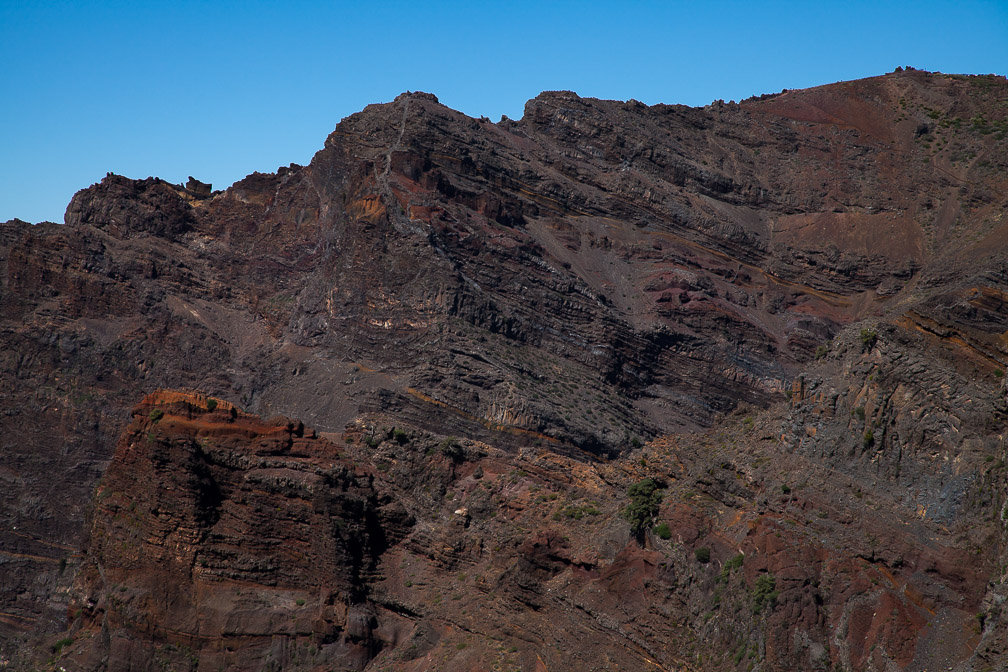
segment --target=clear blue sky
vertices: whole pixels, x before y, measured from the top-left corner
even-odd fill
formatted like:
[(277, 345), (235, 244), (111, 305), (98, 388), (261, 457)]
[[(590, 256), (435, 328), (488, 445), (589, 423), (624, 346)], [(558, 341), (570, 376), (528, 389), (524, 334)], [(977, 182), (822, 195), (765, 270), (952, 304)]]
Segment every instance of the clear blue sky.
[(0, 220), (59, 221), (72, 194), (112, 172), (138, 178), (154, 175), (179, 183), (191, 174), (222, 189), (252, 171), (272, 171), (291, 162), (307, 163), (339, 120), (373, 102), (389, 101), (404, 90), (432, 91), (446, 104), (474, 116), (521, 118), (524, 102), (544, 89), (571, 89), (584, 96), (696, 105), (880, 74), (902, 65), (946, 72), (1007, 74), (1008, 68), (1008, 2), (671, 2), (359, 2), (52, 2), (0, 0)]

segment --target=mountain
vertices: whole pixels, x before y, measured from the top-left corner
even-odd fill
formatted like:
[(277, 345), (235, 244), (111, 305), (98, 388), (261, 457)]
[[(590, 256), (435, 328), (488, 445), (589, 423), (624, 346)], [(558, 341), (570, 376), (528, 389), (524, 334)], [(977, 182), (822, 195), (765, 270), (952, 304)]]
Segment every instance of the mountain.
[(195, 668), (856, 670), (997, 669), (1008, 666), (1004, 531), (1008, 253), (1008, 84), (1004, 77), (947, 75), (907, 69), (879, 77), (695, 108), (588, 99), (549, 91), (528, 102), (521, 121), (473, 119), (443, 106), (429, 93), (407, 93), (342, 120), (309, 164), (249, 176), (225, 190), (110, 175), (72, 198), (63, 224), (0, 224), (4, 524), (1, 531), (0, 656), (13, 665), (97, 669)]

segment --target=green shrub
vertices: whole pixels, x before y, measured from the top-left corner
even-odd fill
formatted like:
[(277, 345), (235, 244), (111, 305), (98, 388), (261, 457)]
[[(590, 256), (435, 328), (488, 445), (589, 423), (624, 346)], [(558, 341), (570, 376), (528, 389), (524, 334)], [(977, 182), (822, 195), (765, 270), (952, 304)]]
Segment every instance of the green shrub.
[(695, 550), (695, 559), (703, 564), (707, 564), (710, 560), (710, 547), (700, 547)]
[(762, 574), (757, 579), (752, 591), (752, 613), (757, 616), (768, 606), (771, 610), (775, 605), (779, 592), (776, 588), (776, 583), (774, 577), (770, 574)]
[(733, 570), (740, 568), (744, 562), (744, 553), (738, 553), (727, 561), (723, 565), (720, 577), (721, 580), (726, 581)]
[(218, 405), (218, 401), (213, 398), (208, 398), (207, 403), (207, 410), (211, 412), (215, 410)]
[(645, 533), (651, 526), (654, 518), (659, 512), (664, 485), (652, 478), (648, 477), (629, 487), (627, 493), (632, 500), (625, 508), (623, 512), (624, 517), (630, 522), (632, 532), (637, 536), (638, 540), (642, 540)]
[(865, 418), (866, 414), (864, 406), (859, 406), (854, 409), (854, 412), (858, 419), (863, 422)]
[(736, 666), (740, 663), (747, 650), (747, 645), (743, 640), (740, 644), (733, 657), (733, 661)]
[(409, 442), (409, 435), (405, 431), (398, 429), (393, 429), (391, 437), (394, 441), (400, 445), (403, 445)]
[(863, 447), (866, 449), (870, 448), (874, 445), (875, 441), (874, 437), (873, 430), (870, 429), (864, 433), (863, 440)]
[(63, 648), (72, 644), (74, 640), (73, 637), (66, 637), (58, 640), (53, 644), (52, 648), (52, 652), (58, 654)]
[(817, 347), (815, 355), (815, 359), (818, 360), (824, 359), (829, 353), (829, 345), (821, 345)]
[(787, 495), (791, 493), (791, 488), (786, 484), (782, 484), (781, 486), (781, 490), (782, 494)]
[(295, 602), (297, 606), (303, 606), (306, 602), (306, 600), (302, 598), (297, 598)]
[(439, 447), (442, 454), (456, 462), (461, 462), (465, 455), (462, 447), (454, 437), (449, 437), (442, 441)]
[(570, 518), (576, 520), (580, 520), (584, 517), (598, 515), (600, 512), (595, 505), (591, 504), (575, 505), (571, 504), (562, 508), (553, 515), (554, 520), (560, 520), (564, 518)]
[(155, 408), (149, 413), (149, 418), (152, 422), (156, 423), (163, 418), (164, 414), (163, 410)]
[(862, 350), (866, 352), (873, 348), (877, 341), (877, 335), (874, 330), (866, 329), (861, 329), (860, 336), (862, 344)]
[(653, 532), (660, 538), (666, 540), (671, 538), (672, 534), (671, 530), (667, 523), (663, 522), (653, 528)]

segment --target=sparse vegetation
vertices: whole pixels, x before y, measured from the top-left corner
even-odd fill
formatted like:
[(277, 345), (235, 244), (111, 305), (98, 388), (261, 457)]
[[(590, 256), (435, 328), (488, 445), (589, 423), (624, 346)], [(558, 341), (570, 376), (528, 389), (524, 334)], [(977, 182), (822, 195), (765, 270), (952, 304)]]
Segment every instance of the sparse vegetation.
[(862, 345), (862, 352), (868, 352), (876, 345), (878, 337), (876, 331), (866, 328), (861, 330), (860, 334), (860, 338)]
[(653, 520), (657, 515), (660, 507), (664, 485), (655, 479), (648, 477), (629, 487), (627, 493), (632, 501), (626, 506), (623, 512), (624, 517), (630, 522), (632, 531), (639, 540), (643, 538), (645, 532), (651, 527)]
[(564, 518), (580, 520), (586, 516), (594, 516), (599, 514), (600, 512), (594, 504), (589, 504), (575, 505), (571, 504), (564, 507), (555, 513), (553, 517), (556, 521)]
[(728, 578), (733, 570), (740, 568), (744, 562), (744, 553), (738, 553), (727, 561), (723, 565), (720, 577), (721, 581), (727, 581)]
[[(29, 271), (16, 288), (18, 375), (10, 402), (50, 459), (21, 460), (42, 495), (18, 487), (14, 522), (28, 549), (41, 526), (26, 519), (54, 492), (52, 538), (70, 537), (95, 478), (92, 444), (119, 427), (124, 404), (141, 404), (91, 505), (89, 555), (49, 548), (33, 583), (9, 593), (69, 602), (72, 629), (32, 639), (40, 657), (103, 660), (124, 627), (136, 667), (187, 669), (171, 605), (149, 598), (149, 576), (161, 574), (172, 592), (202, 590), (201, 604), (252, 605), (251, 615), (207, 622), (207, 661), (215, 641), (254, 637), (266, 620), (291, 635), (262, 655), (264, 668), (322, 668), (351, 648), (360, 666), (603, 667), (650, 656), (657, 666), (736, 671), (888, 664), (892, 655), (925, 667), (927, 610), (951, 639), (998, 634), (1003, 611), (987, 593), (1008, 573), (997, 544), (1008, 523), (1002, 321), (1004, 148), (982, 131), (1008, 112), (1003, 79), (988, 101), (941, 75), (920, 74), (790, 94), (773, 106), (784, 115), (814, 102), (851, 111), (850, 123), (790, 122), (782, 129), (746, 129), (767, 107), (694, 109), (577, 102), (566, 94), (547, 94), (532, 107), (548, 115), (562, 109), (546, 151), (505, 120), (498, 131), (409, 96), (341, 127), (321, 167), (357, 161), (349, 172), (293, 168), (237, 185), (241, 199), (217, 198), (193, 215), (195, 229), (180, 238), (169, 230), (101, 251), (106, 235), (63, 238), (42, 226), (10, 256)], [(164, 573), (143, 546), (171, 537), (179, 520), (202, 533), (185, 543), (194, 571)], [(176, 210), (170, 184), (146, 183), (143, 193), (112, 177), (92, 197), (144, 196)], [(33, 293), (33, 255), (71, 264), (49, 289)], [(375, 612), (425, 627), (379, 643)], [(299, 263), (305, 236), (337, 264)], [(246, 272), (229, 239), (269, 256)], [(401, 152), (356, 132), (395, 127)], [(740, 152), (758, 145), (768, 148), (767, 166), (738, 165)], [(258, 420), (258, 412), (301, 414), (323, 437), (295, 422)], [(707, 196), (751, 205), (744, 223)], [(176, 294), (180, 282), (196, 285), (190, 319)], [(114, 292), (144, 288), (139, 315)], [(140, 396), (155, 384), (205, 386)], [(703, 140), (727, 129), (732, 140), (725, 150)], [(429, 255), (435, 266), (417, 275), (410, 264)], [(241, 233), (255, 227), (269, 234), (258, 244)], [(282, 306), (266, 305), (277, 291), (292, 293)], [(100, 286), (74, 280), (89, 268)]]
[(456, 462), (461, 462), (464, 458), (464, 450), (454, 437), (449, 437), (442, 441), (439, 447), (442, 454)]
[(761, 574), (756, 581), (751, 594), (752, 600), (752, 613), (757, 616), (767, 607), (773, 609), (780, 592), (776, 588), (776, 581), (772, 574)]
[(741, 662), (747, 650), (746, 642), (742, 641), (739, 645), (733, 657), (733, 662), (736, 666)]

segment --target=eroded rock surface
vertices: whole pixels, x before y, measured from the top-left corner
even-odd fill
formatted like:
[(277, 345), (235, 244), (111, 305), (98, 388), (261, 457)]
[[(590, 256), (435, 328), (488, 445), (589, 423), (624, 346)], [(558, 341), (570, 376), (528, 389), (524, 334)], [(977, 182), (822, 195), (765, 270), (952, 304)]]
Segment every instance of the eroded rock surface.
[(305, 435), (303, 423), (280, 418), (266, 422), (237, 411), (231, 404), (201, 395), (158, 391), (138, 406), (95, 496), (93, 519), (71, 607), (77, 646), (67, 652), (66, 661), (84, 668), (130, 669), (167, 661), (174, 665), (242, 669), (272, 665), (285, 670), (301, 657), (341, 668), (361, 669), (376, 652), (393, 642), (397, 623), (368, 600), (368, 584), (384, 551), (409, 531), (412, 521), (404, 509), (372, 489), (372, 475), (356, 469), (329, 440)]
[[(1004, 666), (1002, 603), (1006, 330), (1006, 80), (908, 72), (699, 108), (584, 99), (568, 92), (547, 92), (530, 101), (521, 121), (470, 120), (426, 94), (410, 93), (342, 120), (309, 165), (249, 176), (221, 193), (111, 175), (73, 197), (63, 224), (0, 223), (3, 445), (0, 616), (3, 656), (66, 628), (72, 584), (103, 561), (99, 544), (83, 555), (87, 509), (136, 401), (159, 388), (199, 390), (254, 414), (296, 416), (352, 454), (353, 473), (376, 473), (375, 497), (395, 500), (418, 522), (406, 539), (369, 556), (381, 565), (422, 557), (444, 603), (450, 573), (471, 562), (488, 583), (462, 584), (459, 610), (424, 612), (402, 582), (333, 588), (365, 602), (384, 590), (385, 610), (414, 627), (407, 649), (391, 634), (358, 656), (342, 634), (326, 642), (332, 665), (407, 665), (422, 669), (442, 664), (468, 670), (494, 644), (521, 655), (497, 662), (558, 669), (580, 640), (552, 642), (530, 635), (559, 620), (612, 638), (598, 650), (585, 649), (583, 670), (609, 659), (637, 668), (644, 659), (699, 669), (863, 669)], [(626, 536), (625, 488), (646, 475), (669, 483), (662, 511), (673, 537), (640, 548)], [(190, 586), (214, 572), (301, 590), (276, 558), (251, 564), (192, 537)], [(214, 471), (208, 458), (171, 443), (152, 461)], [(752, 614), (750, 598), (761, 574), (775, 577), (778, 607)], [(137, 628), (112, 641), (103, 649), (130, 657), (154, 631)], [(532, 485), (557, 495), (578, 517), (551, 523), (557, 503), (523, 495)], [(184, 529), (212, 530), (210, 505), (194, 499)], [(276, 637), (323, 651), (314, 630), (297, 627)], [(432, 444), (409, 451), (383, 428), (402, 427)], [(529, 471), (528, 464), (553, 460), (565, 465), (544, 475)], [(722, 579), (718, 569), (742, 550), (747, 560)], [(466, 447), (448, 456), (437, 447), (453, 435)], [(424, 484), (400, 471), (404, 461), (433, 480)], [(185, 592), (186, 630), (200, 602)], [(460, 626), (487, 646), (455, 637)], [(709, 547), (709, 564), (692, 554)]]

